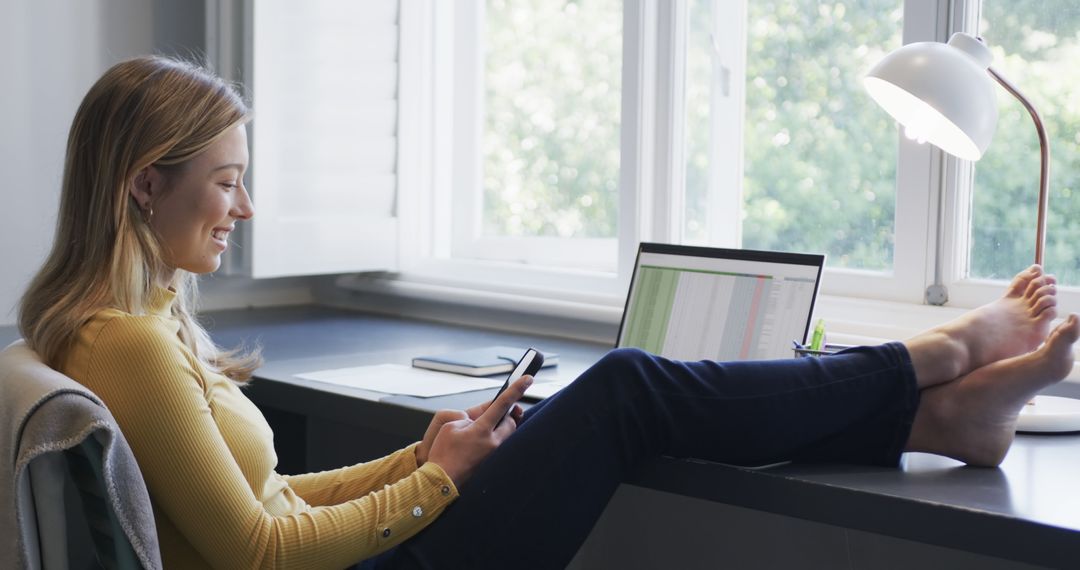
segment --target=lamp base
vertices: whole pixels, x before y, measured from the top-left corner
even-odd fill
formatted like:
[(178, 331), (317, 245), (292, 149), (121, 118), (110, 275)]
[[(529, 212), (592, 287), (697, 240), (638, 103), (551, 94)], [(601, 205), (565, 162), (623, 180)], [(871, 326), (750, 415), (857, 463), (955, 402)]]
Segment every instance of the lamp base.
[(1052, 396), (1036, 396), (1031, 403), (1024, 406), (1019, 415), (1016, 427), (1016, 431), (1020, 433), (1061, 433), (1080, 432), (1080, 400), (1071, 398)]

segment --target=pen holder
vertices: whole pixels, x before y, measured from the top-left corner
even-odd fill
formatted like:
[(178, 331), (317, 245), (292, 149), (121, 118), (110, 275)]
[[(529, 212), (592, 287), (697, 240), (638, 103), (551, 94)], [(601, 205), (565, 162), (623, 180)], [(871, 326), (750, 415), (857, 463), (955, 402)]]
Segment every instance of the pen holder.
[(805, 345), (801, 344), (793, 340), (793, 349), (795, 357), (817, 357), (826, 356), (854, 346), (853, 345), (826, 343), (821, 350), (814, 350)]

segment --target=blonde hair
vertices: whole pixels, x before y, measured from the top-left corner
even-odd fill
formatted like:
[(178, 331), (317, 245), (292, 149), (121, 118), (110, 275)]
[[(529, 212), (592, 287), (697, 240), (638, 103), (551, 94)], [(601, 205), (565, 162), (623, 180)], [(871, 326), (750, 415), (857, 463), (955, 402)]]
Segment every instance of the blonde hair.
[[(129, 191), (137, 174), (147, 166), (179, 166), (206, 150), (223, 135), (250, 120), (250, 109), (231, 86), (198, 65), (157, 56), (130, 59), (112, 67), (92, 86), (79, 107), (69, 133), (57, 226), (51, 253), (21, 300), (19, 323), (21, 333), (48, 365), (59, 369), (79, 329), (98, 311), (111, 307), (136, 315), (146, 314), (151, 292), (161, 277), (173, 270), (164, 265), (159, 242)], [(206, 365), (237, 381), (247, 380), (261, 361), (257, 351), (245, 354), (219, 349), (194, 317), (197, 292), (195, 275), (177, 268), (172, 284), (178, 294), (171, 313), (180, 322), (180, 339)]]

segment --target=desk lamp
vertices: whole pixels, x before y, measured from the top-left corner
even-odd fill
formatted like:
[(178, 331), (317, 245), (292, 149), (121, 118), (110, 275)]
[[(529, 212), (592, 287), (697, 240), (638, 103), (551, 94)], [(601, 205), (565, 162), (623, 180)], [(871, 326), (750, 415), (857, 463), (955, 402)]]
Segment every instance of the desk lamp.
[[(1036, 240), (1035, 263), (1043, 264), (1049, 176), (1049, 143), (1040, 116), (1028, 100), (1007, 80), (991, 66), (993, 55), (981, 39), (965, 33), (955, 33), (947, 43), (923, 42), (908, 44), (888, 54), (869, 71), (863, 82), (872, 98), (904, 128), (907, 136), (921, 143), (928, 142), (961, 159), (977, 161), (989, 145), (995, 131), (998, 114), (992, 78), (1023, 104), (1034, 121), (1040, 143), (1041, 165)], [(1016, 431), (1046, 433), (1080, 431), (1080, 400), (1048, 396), (1037, 396), (1021, 411)]]

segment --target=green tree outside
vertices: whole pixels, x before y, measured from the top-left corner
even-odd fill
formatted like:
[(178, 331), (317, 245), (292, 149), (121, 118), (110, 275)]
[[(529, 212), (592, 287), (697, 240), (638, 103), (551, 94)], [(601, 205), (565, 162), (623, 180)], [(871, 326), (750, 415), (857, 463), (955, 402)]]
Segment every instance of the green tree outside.
[[(896, 126), (863, 92), (861, 77), (881, 56), (901, 45), (902, 1), (883, 0), (824, 3), (813, 0), (755, 0), (748, 3), (743, 208), (743, 244), (745, 248), (828, 253), (830, 266), (891, 270), (894, 249)], [(691, 6), (691, 39), (688, 75), (699, 87), (691, 93), (688, 115), (687, 215), (691, 238), (704, 236), (708, 162), (731, 157), (708, 157), (708, 84), (697, 78), (708, 77), (710, 61), (709, 0), (697, 0)]]
[(486, 108), (483, 150), (483, 231), (485, 235), (614, 238), (617, 232), (622, 45), (622, 2), (615, 0), (522, 1), (518, 0), (494, 0), (487, 2)]
[[(1050, 204), (1044, 264), (1063, 283), (1080, 285), (1080, 109), (1080, 75), (1076, 71), (1080, 56), (1080, 5), (1073, 0), (984, 0), (980, 33), (995, 54), (993, 66), (1020, 89), (1040, 113), (1049, 136), (1051, 152)], [(1000, 119), (993, 142), (976, 167), (971, 236), (971, 275), (976, 277), (1005, 279), (1033, 262), (1039, 174), (1038, 138), (1032, 121), (1026, 110), (1003, 89), (998, 89)]]
[[(831, 266), (887, 271), (893, 268), (897, 125), (865, 94), (861, 79), (874, 63), (901, 44), (903, 0), (755, 0), (748, 2), (743, 205), (741, 210), (744, 248), (826, 252)], [(487, 3), (483, 230), (486, 235), (614, 238), (617, 230), (622, 23), (622, 4), (616, 0), (492, 0)], [(1029, 95), (1041, 111), (1052, 140), (1051, 210), (1045, 265), (1065, 283), (1080, 284), (1080, 215), (1080, 77), (1072, 69), (1080, 59), (1080, 5), (1073, 0), (984, 0), (982, 34), (995, 53), (995, 65)], [(1000, 120), (994, 142), (976, 168), (971, 241), (971, 275), (1004, 279), (1032, 261), (1038, 170), (1037, 141), (1029, 118), (1021, 106), (1000, 89)], [(686, 237), (701, 243), (707, 235), (705, 211), (709, 161), (732, 159), (708, 155), (709, 85), (711, 75), (710, 0), (692, 0), (687, 65)]]

